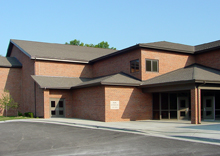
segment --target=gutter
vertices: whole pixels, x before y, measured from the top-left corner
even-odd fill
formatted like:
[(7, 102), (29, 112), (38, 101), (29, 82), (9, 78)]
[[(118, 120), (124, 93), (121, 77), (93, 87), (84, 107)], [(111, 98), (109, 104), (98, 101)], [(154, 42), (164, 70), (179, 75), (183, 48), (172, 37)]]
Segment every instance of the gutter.
[(63, 59), (49, 58), (45, 58), (35, 57), (31, 57), (31, 59), (36, 60), (40, 60), (51, 61), (64, 62), (70, 62), (79, 63), (83, 63), (88, 64), (89, 62), (90, 61), (76, 60), (71, 60)]

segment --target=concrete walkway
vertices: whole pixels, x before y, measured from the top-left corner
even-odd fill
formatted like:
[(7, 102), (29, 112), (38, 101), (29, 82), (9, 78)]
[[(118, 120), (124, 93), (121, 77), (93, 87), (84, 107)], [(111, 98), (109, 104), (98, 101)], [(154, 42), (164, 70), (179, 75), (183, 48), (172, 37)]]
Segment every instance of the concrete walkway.
[(18, 120), (4, 121), (7, 122), (16, 122), (20, 121), (27, 122), (40, 122), (58, 124), (73, 126), (83, 127), (97, 129), (101, 129), (119, 131), (142, 134), (142, 135), (146, 135), (160, 137), (175, 139), (190, 141), (195, 142), (200, 142), (218, 145), (220, 145), (220, 122), (203, 122), (199, 125), (194, 125), (190, 123), (190, 121), (165, 120), (147, 120), (139, 121), (117, 122), (103, 122), (88, 120), (79, 119), (71, 118), (52, 118), (50, 119), (36, 119)]

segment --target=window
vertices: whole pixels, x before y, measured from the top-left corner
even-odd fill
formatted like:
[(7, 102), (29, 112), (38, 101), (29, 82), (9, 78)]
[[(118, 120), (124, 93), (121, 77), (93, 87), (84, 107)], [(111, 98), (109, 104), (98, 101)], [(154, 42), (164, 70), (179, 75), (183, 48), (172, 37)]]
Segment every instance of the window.
[(146, 71), (151, 72), (158, 72), (158, 60), (152, 60), (146, 59)]
[(131, 73), (136, 72), (140, 71), (139, 70), (139, 59), (131, 61), (130, 62), (130, 71)]
[(51, 101), (51, 107), (55, 107), (55, 101)]

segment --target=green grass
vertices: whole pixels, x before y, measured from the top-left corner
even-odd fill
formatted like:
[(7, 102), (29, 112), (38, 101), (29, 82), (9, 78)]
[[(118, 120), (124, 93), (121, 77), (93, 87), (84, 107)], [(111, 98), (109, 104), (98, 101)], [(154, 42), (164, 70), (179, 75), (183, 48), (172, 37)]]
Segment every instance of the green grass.
[[(0, 121), (5, 121), (5, 120), (16, 120), (16, 119), (31, 119), (30, 117), (18, 116), (18, 117), (15, 117), (15, 116), (9, 116), (9, 117), (0, 116)], [(33, 118), (32, 119), (33, 119)]]

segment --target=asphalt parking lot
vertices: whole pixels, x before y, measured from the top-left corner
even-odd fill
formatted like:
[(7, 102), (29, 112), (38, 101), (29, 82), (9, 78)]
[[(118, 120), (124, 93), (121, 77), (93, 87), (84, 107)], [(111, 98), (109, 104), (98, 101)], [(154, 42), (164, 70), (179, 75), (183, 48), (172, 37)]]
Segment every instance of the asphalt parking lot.
[(105, 130), (93, 129), (78, 127), (45, 123), (19, 122), (5, 122), (0, 124), (0, 156), (38, 156), (50, 155), (87, 156), (99, 156), (103, 155), (110, 156), (114, 155), (125, 156), (129, 156), (164, 155), (200, 155), (220, 155), (220, 146), (201, 143), (183, 141), (136, 134), (121, 132)]

